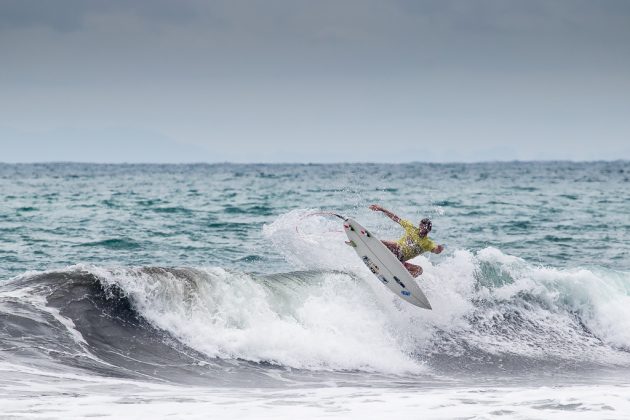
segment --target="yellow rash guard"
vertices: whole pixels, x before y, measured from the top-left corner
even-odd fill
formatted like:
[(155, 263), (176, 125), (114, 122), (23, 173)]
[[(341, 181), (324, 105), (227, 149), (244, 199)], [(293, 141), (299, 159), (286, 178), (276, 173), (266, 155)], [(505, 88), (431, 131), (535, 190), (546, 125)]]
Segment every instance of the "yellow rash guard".
[(427, 237), (420, 237), (419, 232), (419, 228), (407, 220), (401, 219), (399, 223), (405, 230), (405, 235), (398, 240), (397, 243), (400, 248), (401, 256), (404, 261), (414, 258), (424, 252), (430, 251), (437, 246), (432, 240)]

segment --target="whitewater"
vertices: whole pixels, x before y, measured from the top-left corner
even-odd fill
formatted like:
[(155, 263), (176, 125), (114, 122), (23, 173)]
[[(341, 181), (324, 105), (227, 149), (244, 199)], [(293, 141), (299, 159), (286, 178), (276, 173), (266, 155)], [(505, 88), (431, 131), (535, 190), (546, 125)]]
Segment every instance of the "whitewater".
[[(630, 162), (523, 162), (478, 164), (184, 165), (0, 164), (0, 418), (166, 417), (191, 418), (381, 418), (385, 416), (433, 418), (630, 418), (630, 211)], [(347, 246), (339, 220), (320, 214), (331, 209), (355, 217), (383, 239), (398, 237), (402, 232), (388, 219), (366, 208), (376, 202), (409, 219), (433, 218), (433, 239), (447, 247), (443, 254), (418, 256), (413, 262), (425, 268), (419, 282), (435, 309), (428, 311), (407, 304), (386, 290)]]

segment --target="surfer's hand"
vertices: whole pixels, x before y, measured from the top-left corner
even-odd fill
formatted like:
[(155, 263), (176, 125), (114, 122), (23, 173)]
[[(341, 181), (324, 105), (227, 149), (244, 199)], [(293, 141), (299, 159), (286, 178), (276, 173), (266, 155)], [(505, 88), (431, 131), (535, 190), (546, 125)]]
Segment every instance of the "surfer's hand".
[(439, 254), (444, 250), (444, 246), (442, 245), (438, 245), (431, 251), (432, 253)]
[(369, 208), (370, 209), (374, 211), (381, 211), (382, 209), (382, 207), (376, 204), (372, 204), (374, 205), (370, 205)]

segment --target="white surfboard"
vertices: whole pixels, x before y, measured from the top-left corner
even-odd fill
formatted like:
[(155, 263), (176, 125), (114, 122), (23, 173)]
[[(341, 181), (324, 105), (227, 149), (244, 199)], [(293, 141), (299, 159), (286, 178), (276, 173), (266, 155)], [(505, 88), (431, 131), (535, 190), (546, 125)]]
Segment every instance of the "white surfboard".
[(352, 219), (346, 219), (344, 222), (344, 229), (350, 241), (358, 255), (370, 270), (374, 273), (381, 283), (400, 298), (416, 306), (426, 309), (432, 309), (428, 300), (414, 279), (404, 266), (388, 248), (378, 239), (371, 234), (368, 230)]

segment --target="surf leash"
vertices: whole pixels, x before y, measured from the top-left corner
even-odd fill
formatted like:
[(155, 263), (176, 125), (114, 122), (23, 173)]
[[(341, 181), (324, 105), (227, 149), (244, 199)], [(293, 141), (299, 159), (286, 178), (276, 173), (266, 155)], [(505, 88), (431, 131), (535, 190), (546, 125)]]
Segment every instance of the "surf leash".
[(314, 212), (306, 215), (303, 217), (316, 216), (318, 215), (323, 216), (332, 216), (337, 217), (345, 221), (348, 220), (348, 217), (344, 217), (344, 216), (334, 212)]

